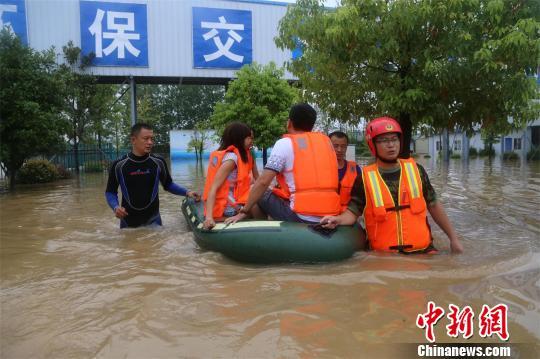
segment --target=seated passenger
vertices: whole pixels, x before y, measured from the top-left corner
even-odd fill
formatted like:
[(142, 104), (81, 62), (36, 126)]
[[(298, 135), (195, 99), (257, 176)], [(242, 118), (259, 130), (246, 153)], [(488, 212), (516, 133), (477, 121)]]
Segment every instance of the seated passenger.
[[(341, 210), (340, 200), (338, 192), (337, 160), (330, 141), (328, 137), (322, 133), (312, 132), (316, 119), (316, 112), (309, 104), (297, 104), (291, 107), (287, 124), (288, 133), (275, 143), (269, 158), (261, 174), (251, 189), (248, 200), (238, 214), (225, 220), (228, 224), (246, 218), (249, 212), (256, 218), (271, 218), (275, 220), (308, 223), (318, 223), (321, 218), (326, 215), (338, 215)], [(267, 189), (276, 175), (279, 188), (272, 190)]]
[(338, 165), (338, 178), (340, 183), (339, 188), (339, 193), (341, 202), (342, 212), (346, 210), (351, 197), (351, 191), (356, 178), (361, 171), (359, 166), (353, 161), (348, 161), (345, 159), (349, 141), (348, 137), (344, 132), (338, 131), (333, 131), (329, 136), (336, 154)]
[(246, 124), (235, 122), (228, 125), (224, 130), (219, 148), (210, 155), (203, 196), (205, 212), (205, 219), (202, 226), (206, 229), (214, 228), (216, 218), (233, 216), (237, 214), (242, 205), (246, 203), (248, 197), (254, 160), (250, 150), (253, 144), (252, 131)]

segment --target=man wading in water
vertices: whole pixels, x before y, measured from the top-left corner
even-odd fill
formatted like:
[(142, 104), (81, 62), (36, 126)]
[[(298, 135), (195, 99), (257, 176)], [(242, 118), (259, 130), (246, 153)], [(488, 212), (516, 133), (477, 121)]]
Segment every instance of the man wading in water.
[[(176, 195), (191, 197), (199, 202), (200, 194), (188, 190), (172, 181), (167, 165), (162, 157), (150, 153), (154, 142), (154, 136), (152, 127), (144, 123), (137, 123), (132, 128), (130, 133), (132, 146), (132, 152), (117, 160), (110, 166), (107, 188), (105, 194), (108, 203), (116, 217), (120, 219), (120, 228), (131, 227), (137, 227), (149, 225), (162, 225), (159, 209), (159, 199), (158, 194), (160, 181), (165, 190)], [(122, 193), (122, 205), (118, 201), (118, 189), (119, 185)]]
[(362, 176), (357, 176), (351, 194), (351, 200), (346, 211), (338, 216), (326, 216), (319, 222), (326, 228), (334, 228), (338, 225), (352, 225), (363, 213), (366, 226), (367, 238), (370, 249), (378, 251), (408, 253), (425, 253), (437, 250), (433, 247), (431, 232), (427, 218), (427, 211), (448, 237), (452, 252), (461, 253), (463, 248), (442, 206), (438, 201), (425, 170), (412, 159), (398, 159), (401, 147), (402, 131), (397, 121), (388, 117), (382, 117), (369, 122), (366, 131), (366, 141), (371, 152), (376, 158), (376, 163), (362, 167)]

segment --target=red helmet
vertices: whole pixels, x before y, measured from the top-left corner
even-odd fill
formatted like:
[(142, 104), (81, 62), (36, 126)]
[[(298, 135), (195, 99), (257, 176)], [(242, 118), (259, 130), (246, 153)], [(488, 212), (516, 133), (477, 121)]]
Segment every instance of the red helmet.
[(367, 126), (365, 135), (366, 141), (371, 152), (376, 157), (376, 152), (375, 147), (373, 141), (374, 138), (382, 134), (389, 133), (398, 133), (401, 140), (402, 135), (402, 131), (399, 123), (395, 120), (389, 117), (379, 117), (369, 122)]

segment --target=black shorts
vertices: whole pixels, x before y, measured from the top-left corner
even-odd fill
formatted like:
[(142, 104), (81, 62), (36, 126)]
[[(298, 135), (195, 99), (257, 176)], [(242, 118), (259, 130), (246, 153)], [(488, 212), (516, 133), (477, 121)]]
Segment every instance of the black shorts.
[(307, 221), (299, 217), (290, 207), (289, 201), (287, 201), (274, 194), (271, 190), (267, 190), (259, 200), (258, 203), (259, 208), (267, 215), (268, 215), (273, 219), (279, 221), (283, 221), (303, 223), (313, 224), (318, 222)]

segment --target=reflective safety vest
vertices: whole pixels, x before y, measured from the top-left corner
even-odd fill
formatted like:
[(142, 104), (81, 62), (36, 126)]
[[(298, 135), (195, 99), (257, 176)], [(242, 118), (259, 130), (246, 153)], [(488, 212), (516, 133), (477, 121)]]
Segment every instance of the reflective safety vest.
[(230, 183), (227, 177), (217, 191), (213, 211), (213, 218), (222, 217), (227, 204), (231, 205), (236, 204), (246, 204), (250, 189), (251, 173), (253, 165), (253, 160), (250, 151), (247, 151), (248, 161), (244, 163), (236, 147), (231, 145), (227, 149), (219, 151), (213, 151), (210, 155), (208, 167), (203, 196), (204, 204), (204, 211), (206, 216), (206, 203), (210, 189), (214, 180), (216, 174), (222, 163), (224, 155), (228, 152), (234, 152), (237, 157), (237, 181), (234, 188), (233, 198), (235, 202), (234, 204), (229, 198)]
[(373, 250), (384, 251), (414, 252), (426, 249), (431, 244), (431, 234), (427, 219), (427, 207), (422, 190), (422, 184), (418, 168), (413, 159), (398, 159), (401, 168), (399, 184), (399, 194), (398, 199), (399, 203), (395, 204), (392, 196), (386, 184), (380, 174), (376, 163), (363, 167), (362, 171), (366, 202), (364, 213), (367, 235), (370, 246)]
[[(330, 140), (325, 134), (314, 132), (305, 132), (298, 134), (287, 134), (282, 137), (291, 138), (294, 155), (294, 161), (292, 171), (295, 185), (294, 200), (292, 210), (296, 213), (304, 215), (316, 216), (335, 215), (340, 213), (341, 207), (338, 191), (337, 159)], [(274, 188), (274, 193), (284, 199), (290, 199), (291, 193), (284, 176), (281, 172), (276, 176), (279, 188)]]
[(340, 190), (339, 190), (341, 205), (341, 210), (342, 212), (346, 210), (351, 198), (351, 191), (354, 183), (357, 176), (357, 164), (353, 161), (346, 161), (346, 166), (347, 168), (344, 176), (340, 182)]

